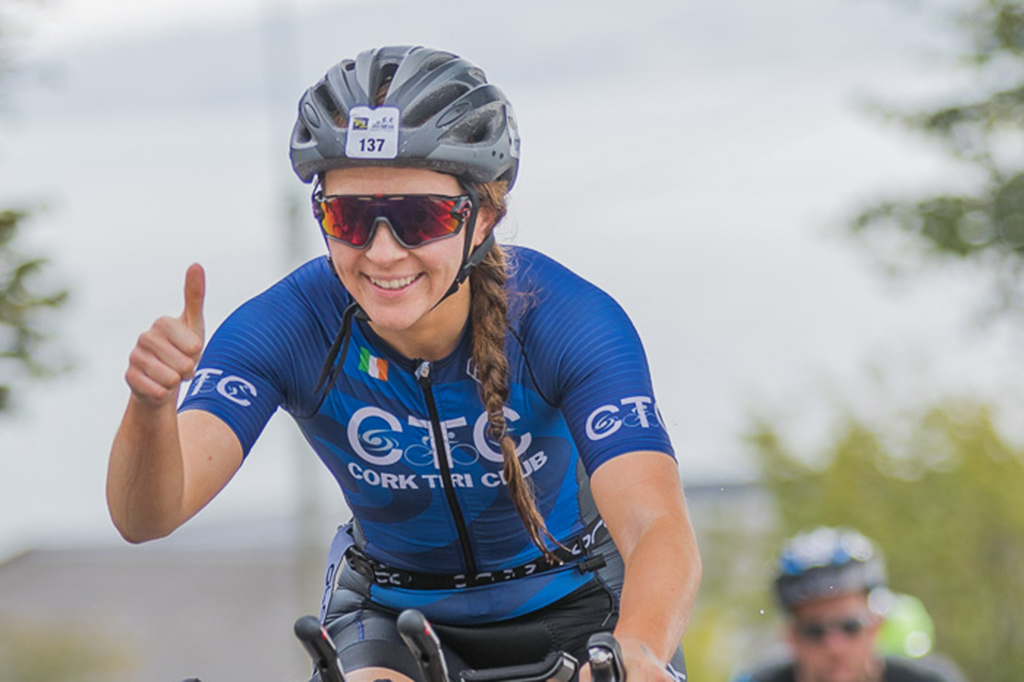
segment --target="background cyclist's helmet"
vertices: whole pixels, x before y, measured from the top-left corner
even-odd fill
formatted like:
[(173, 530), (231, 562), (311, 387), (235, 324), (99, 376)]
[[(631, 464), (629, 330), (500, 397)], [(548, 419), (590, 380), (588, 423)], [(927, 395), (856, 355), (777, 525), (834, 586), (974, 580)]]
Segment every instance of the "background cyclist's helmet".
[(806, 601), (862, 591), (868, 592), (887, 583), (883, 558), (873, 543), (857, 531), (847, 528), (820, 527), (811, 531), (797, 535), (786, 543), (780, 556), (775, 586), (777, 595), (782, 605), (789, 610)]
[[(484, 72), (473, 63), (448, 52), (423, 47), (389, 46), (365, 51), (332, 67), (322, 79), (306, 91), (299, 103), (298, 119), (291, 135), (290, 154), (295, 173), (307, 184), (326, 170), (355, 166), (390, 165), (426, 168), (455, 175), (464, 180), (483, 183), (499, 180), (514, 184), (518, 168), (520, 142), (512, 106), (499, 88), (487, 82)], [(362, 148), (356, 143), (370, 134), (366, 126), (382, 125), (391, 137), (380, 136), (383, 148), (372, 142)], [(374, 102), (379, 86), (390, 78), (390, 86), (380, 107)], [(398, 118), (388, 120), (383, 112)]]

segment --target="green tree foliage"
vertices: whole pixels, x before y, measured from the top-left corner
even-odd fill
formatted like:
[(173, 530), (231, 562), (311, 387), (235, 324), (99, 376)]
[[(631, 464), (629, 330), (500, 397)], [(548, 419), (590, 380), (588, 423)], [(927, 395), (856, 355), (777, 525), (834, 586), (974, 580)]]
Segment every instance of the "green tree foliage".
[[(50, 312), (64, 304), (68, 292), (46, 285), (46, 259), (24, 254), (18, 247), (19, 230), (28, 223), (29, 213), (24, 209), (0, 207), (0, 414), (12, 406), (11, 394), (21, 379), (46, 376), (62, 369), (56, 361), (43, 359), (43, 352), (48, 339), (47, 326)], [(19, 23), (14, 20), (17, 10), (29, 4), (28, 0), (0, 0), (0, 86), (7, 85), (6, 77), (13, 71), (13, 50), (17, 42)], [(5, 88), (0, 87), (0, 104), (4, 102)], [(5, 197), (0, 196), (0, 201), (6, 201)]]
[(876, 425), (846, 413), (832, 442), (810, 456), (799, 457), (788, 448), (776, 427), (759, 421), (750, 437), (767, 483), (777, 501), (780, 529), (787, 535), (822, 524), (853, 526), (877, 540), (886, 556), (892, 588), (921, 597), (936, 622), (937, 648), (958, 661), (970, 679), (1003, 682), (1017, 680), (1024, 667), (1024, 505), (1024, 450), (1011, 444), (995, 425), (992, 409), (981, 403), (952, 401)]
[(683, 643), (690, 680), (731, 680), (740, 671), (756, 661), (777, 643), (772, 597), (769, 587), (772, 577), (773, 559), (782, 538), (775, 528), (772, 497), (752, 485), (729, 493), (723, 487), (721, 500), (700, 502), (700, 515), (694, 519), (704, 570), (700, 591)]
[[(909, 113), (888, 111), (893, 118), (940, 143), (951, 158), (963, 163), (975, 179), (968, 187), (952, 187), (931, 196), (882, 200), (862, 210), (849, 224), (853, 234), (877, 236), (909, 235), (925, 265), (945, 264), (952, 261), (976, 266), (992, 283), (994, 311), (1024, 313), (1024, 124), (1024, 4), (1019, 0), (965, 0), (958, 17), (959, 34), (967, 40), (963, 62), (972, 76), (969, 87), (954, 102)], [(908, 264), (905, 258), (895, 266)]]
[(44, 325), (47, 312), (61, 306), (67, 300), (67, 292), (63, 290), (38, 291), (36, 284), (41, 280), (46, 263), (45, 259), (23, 255), (15, 247), (18, 227), (27, 217), (26, 212), (14, 210), (0, 210), (0, 413), (9, 408), (12, 388), (22, 374), (33, 377), (46, 376), (60, 369), (57, 364), (40, 360), (43, 348), (48, 339)]

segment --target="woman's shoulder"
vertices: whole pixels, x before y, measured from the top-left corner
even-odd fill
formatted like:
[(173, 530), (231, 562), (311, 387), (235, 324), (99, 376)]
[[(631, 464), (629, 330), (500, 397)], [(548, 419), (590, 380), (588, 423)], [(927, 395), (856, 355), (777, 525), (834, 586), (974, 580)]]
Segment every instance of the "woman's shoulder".
[(522, 246), (505, 246), (509, 272), (510, 308), (525, 318), (552, 314), (566, 321), (577, 316), (584, 319), (594, 315), (601, 317), (608, 314), (618, 317), (624, 313), (614, 298), (598, 286), (555, 259), (538, 251)]
[(639, 337), (631, 320), (621, 305), (608, 293), (553, 259), (533, 250), (519, 248), (512, 255), (512, 273), (509, 297), (509, 321), (516, 341), (531, 360), (535, 369), (551, 376), (570, 377), (578, 370), (585, 373), (593, 366), (598, 354), (632, 352), (639, 349)]
[(509, 268), (510, 274), (513, 280), (534, 283), (561, 278), (582, 279), (566, 266), (554, 258), (532, 248), (516, 245), (502, 245)]
[(348, 295), (335, 274), (328, 259), (322, 256), (312, 259), (302, 264), (252, 299), (252, 301), (308, 301), (314, 304), (327, 301), (336, 303), (340, 299), (347, 299)]
[(340, 293), (347, 297), (347, 293), (341, 283), (333, 269), (331, 262), (326, 256), (318, 256), (300, 265), (274, 285), (271, 290), (280, 288), (290, 295), (301, 296), (309, 298), (319, 298), (336, 299)]
[(611, 297), (601, 288), (556, 259), (539, 251), (521, 246), (505, 247), (509, 276), (509, 287), (512, 293), (525, 296), (535, 304), (544, 301), (554, 302), (570, 300), (581, 302), (588, 300), (611, 301)]
[(297, 330), (311, 326), (336, 327), (349, 296), (334, 274), (327, 257), (317, 257), (299, 266), (290, 273), (241, 305), (232, 316), (247, 326)]

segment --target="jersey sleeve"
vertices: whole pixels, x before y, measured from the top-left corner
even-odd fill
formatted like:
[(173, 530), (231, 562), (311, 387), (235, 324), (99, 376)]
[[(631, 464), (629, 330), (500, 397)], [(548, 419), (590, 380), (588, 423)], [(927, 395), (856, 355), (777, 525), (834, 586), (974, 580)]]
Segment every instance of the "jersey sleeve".
[(313, 273), (300, 271), (234, 310), (214, 333), (205, 349), (195, 375), (185, 392), (179, 410), (201, 409), (218, 417), (234, 431), (246, 457), (278, 406), (300, 415), (310, 408), (316, 374), (325, 355), (326, 331), (317, 322), (303, 293), (302, 285)]
[(529, 307), (524, 316), (525, 343), (534, 379), (546, 397), (560, 406), (587, 471), (591, 474), (604, 462), (618, 455), (644, 450), (663, 452), (674, 457), (674, 451), (656, 403), (646, 355), (639, 334), (619, 304), (599, 288), (551, 261), (539, 267), (531, 266), (534, 290), (528, 295)]

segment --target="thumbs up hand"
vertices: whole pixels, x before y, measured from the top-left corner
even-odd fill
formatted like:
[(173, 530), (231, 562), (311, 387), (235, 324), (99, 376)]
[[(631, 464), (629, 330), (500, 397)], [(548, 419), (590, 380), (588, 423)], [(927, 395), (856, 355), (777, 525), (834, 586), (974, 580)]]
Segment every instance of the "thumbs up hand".
[(199, 264), (193, 264), (187, 269), (184, 288), (184, 310), (179, 317), (164, 316), (155, 321), (151, 328), (140, 336), (129, 358), (129, 365), (125, 378), (135, 398), (153, 407), (159, 407), (169, 403), (176, 403), (181, 382), (190, 379), (193, 375), (202, 352), (205, 336), (203, 309), (205, 293), (205, 272)]

